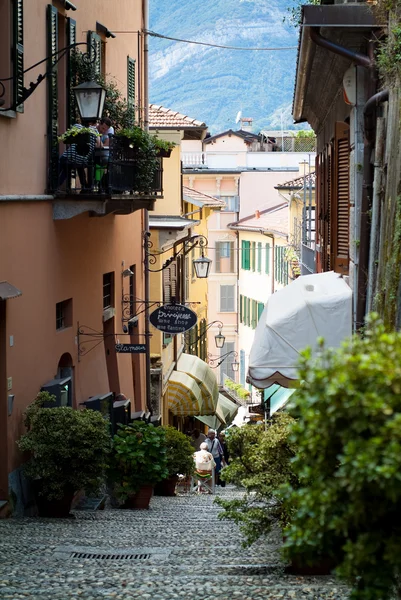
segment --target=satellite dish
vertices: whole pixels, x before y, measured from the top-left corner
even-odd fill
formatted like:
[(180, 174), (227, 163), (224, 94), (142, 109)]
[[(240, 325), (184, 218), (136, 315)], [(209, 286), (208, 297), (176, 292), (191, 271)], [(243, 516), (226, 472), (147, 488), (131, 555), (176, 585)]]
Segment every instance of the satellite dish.
[(236, 125), (240, 120), (242, 115), (242, 111), (239, 111), (237, 114), (235, 121)]

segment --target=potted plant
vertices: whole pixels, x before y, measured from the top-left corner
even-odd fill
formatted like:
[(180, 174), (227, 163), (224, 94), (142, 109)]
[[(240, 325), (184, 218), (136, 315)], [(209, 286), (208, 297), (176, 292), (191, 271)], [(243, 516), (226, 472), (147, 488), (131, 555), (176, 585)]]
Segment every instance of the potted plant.
[(65, 133), (58, 137), (58, 141), (67, 144), (76, 144), (76, 153), (85, 157), (90, 151), (90, 137), (92, 136), (99, 137), (100, 135), (94, 127), (86, 127), (79, 125), (74, 125), (65, 132)]
[(399, 559), (401, 548), (401, 522), (400, 517), (401, 495), (401, 371), (401, 333), (388, 331), (375, 315), (370, 318), (362, 334), (356, 334), (339, 349), (323, 349), (319, 357), (312, 359), (310, 351), (304, 353), (300, 373), (303, 383), (293, 400), (298, 419), (292, 434), (292, 441), (300, 449), (293, 466), (300, 479), (300, 486), (288, 490), (288, 497), (295, 509), (291, 523), (286, 532), (285, 552), (287, 557), (312, 561), (323, 554), (332, 557), (337, 566), (336, 573), (347, 580), (352, 586), (351, 597), (357, 600), (401, 598)]
[(178, 475), (185, 475), (186, 477), (192, 474), (194, 469), (194, 461), (193, 457), (194, 449), (187, 436), (171, 426), (164, 426), (165, 436), (165, 441), (167, 452), (167, 461), (168, 477), (156, 485), (155, 490), (155, 495), (168, 496), (175, 496), (175, 488), (178, 481)]
[(165, 140), (160, 139), (155, 136), (153, 138), (154, 145), (155, 144), (157, 156), (160, 157), (165, 158), (169, 158), (173, 149), (176, 145), (174, 142), (172, 142)]
[(148, 508), (154, 485), (168, 476), (167, 461), (167, 454), (164, 429), (141, 421), (136, 421), (127, 425), (121, 425), (113, 439), (113, 452), (111, 461), (110, 476), (113, 483), (113, 492), (117, 499), (122, 503), (124, 508)]
[(111, 441), (108, 423), (99, 412), (86, 409), (82, 410), (75, 410), (69, 407), (43, 408), (42, 404), (54, 401), (55, 397), (45, 392), (41, 392), (25, 412), (25, 424), (27, 431), (17, 443), (21, 450), (30, 453), (31, 457), (24, 467), (25, 474), (33, 483), (37, 498), (39, 516), (60, 517), (68, 516), (74, 494), (84, 488), (86, 493), (97, 491), (104, 478)]
[(109, 167), (110, 187), (115, 191), (124, 191), (129, 190), (142, 193), (151, 193), (159, 190), (161, 183), (158, 177), (160, 170), (160, 160), (157, 156), (156, 147), (154, 141), (154, 137), (147, 132), (138, 127), (134, 127), (119, 129), (111, 139), (110, 148), (110, 163)]

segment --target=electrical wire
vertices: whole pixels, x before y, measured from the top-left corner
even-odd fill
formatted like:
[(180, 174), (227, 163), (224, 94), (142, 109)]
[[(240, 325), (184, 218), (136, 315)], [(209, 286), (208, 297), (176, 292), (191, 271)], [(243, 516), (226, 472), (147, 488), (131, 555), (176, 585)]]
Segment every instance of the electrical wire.
[[(297, 46), (281, 47), (270, 48), (266, 47), (249, 47), (229, 46), (197, 41), (178, 38), (173, 37), (160, 34), (156, 32), (148, 30), (145, 30), (142, 32), (150, 36), (173, 41), (184, 43), (200, 45), (217, 48), (223, 49), (249, 51), (271, 51), (292, 50), (297, 49)], [(132, 33), (136, 34), (140, 32), (134, 31), (115, 31), (116, 34)]]

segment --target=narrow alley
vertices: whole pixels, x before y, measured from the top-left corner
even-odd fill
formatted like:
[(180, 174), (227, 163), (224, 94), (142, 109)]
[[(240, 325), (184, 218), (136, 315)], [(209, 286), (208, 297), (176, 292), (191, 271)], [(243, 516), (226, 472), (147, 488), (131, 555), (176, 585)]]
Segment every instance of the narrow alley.
[[(231, 522), (218, 520), (219, 508), (213, 504), (214, 496), (183, 495), (176, 497), (153, 497), (150, 510), (132, 511), (124, 510), (74, 511), (75, 518), (61, 520), (28, 518), (0, 520), (0, 599), (66, 600), (80, 598), (87, 600), (131, 599), (172, 600), (179, 598), (195, 600), (240, 598), (244, 600), (280, 599), (341, 600), (348, 598), (347, 589), (332, 577), (303, 577), (285, 574), (279, 555), (280, 535), (278, 530), (262, 543), (257, 543), (247, 549), (241, 548), (241, 537), (236, 526)], [(232, 486), (228, 486), (217, 493), (234, 499), (240, 493)]]

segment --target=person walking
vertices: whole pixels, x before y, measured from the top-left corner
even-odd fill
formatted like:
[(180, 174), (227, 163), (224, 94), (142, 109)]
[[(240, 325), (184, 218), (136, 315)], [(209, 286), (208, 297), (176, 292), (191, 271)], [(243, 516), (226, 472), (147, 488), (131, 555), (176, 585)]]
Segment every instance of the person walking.
[[(222, 448), (223, 452), (223, 460), (226, 466), (227, 465), (229, 464), (229, 452), (227, 443), (225, 438), (225, 434), (222, 432), (218, 434), (218, 439)], [(226, 483), (223, 479), (219, 478), (220, 483), (221, 487), (225, 487)]]
[(223, 458), (224, 460), (223, 450), (219, 441), (216, 435), (216, 431), (211, 428), (208, 432), (206, 440), (208, 447), (209, 452), (211, 453), (216, 464), (215, 471), (215, 481), (217, 486), (219, 483), (219, 474), (221, 470), (222, 464)]

